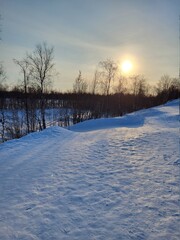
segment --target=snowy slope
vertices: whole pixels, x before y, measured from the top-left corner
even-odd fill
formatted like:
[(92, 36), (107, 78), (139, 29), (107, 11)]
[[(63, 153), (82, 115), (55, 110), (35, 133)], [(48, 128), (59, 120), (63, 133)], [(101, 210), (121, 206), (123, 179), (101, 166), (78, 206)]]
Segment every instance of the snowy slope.
[(84, 240), (119, 239), (126, 240), (131, 239), (135, 240), (152, 239), (174, 240), (180, 238), (180, 173), (178, 101), (172, 101), (166, 105), (138, 112), (119, 118), (90, 120), (71, 127), (71, 131), (57, 127), (50, 128), (40, 133), (34, 133), (20, 139), (10, 141), (0, 145), (0, 239), (21, 239), (25, 240), (38, 239), (48, 240), (53, 239)]

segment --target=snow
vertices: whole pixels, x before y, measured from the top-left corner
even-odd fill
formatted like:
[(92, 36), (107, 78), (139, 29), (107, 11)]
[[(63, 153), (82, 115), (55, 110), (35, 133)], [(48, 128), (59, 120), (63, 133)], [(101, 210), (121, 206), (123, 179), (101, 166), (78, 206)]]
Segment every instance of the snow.
[(20, 139), (7, 142), (0, 145), (0, 239), (46, 240), (55, 239), (71, 240), (78, 239), (99, 240), (103, 239), (140, 240), (146, 239), (151, 240), (159, 239), (175, 240), (180, 238), (180, 171), (179, 148), (179, 130), (178, 99), (158, 107), (139, 111), (120, 118), (115, 118), (91, 120), (72, 126), (69, 130), (58, 127), (51, 127), (39, 133), (30, 134)]

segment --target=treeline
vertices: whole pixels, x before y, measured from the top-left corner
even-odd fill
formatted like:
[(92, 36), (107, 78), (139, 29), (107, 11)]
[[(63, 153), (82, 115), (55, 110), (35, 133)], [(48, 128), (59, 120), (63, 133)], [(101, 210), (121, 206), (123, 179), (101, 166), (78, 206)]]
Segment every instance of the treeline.
[[(163, 89), (155, 95), (146, 95), (139, 92), (138, 94), (130, 93), (114, 93), (106, 95), (87, 93), (60, 93), (55, 91), (43, 94), (43, 98), (45, 111), (45, 122), (46, 126), (57, 125), (65, 127), (83, 121), (102, 117), (119, 116), (141, 109), (150, 107), (165, 103), (169, 100), (178, 98), (179, 94), (178, 88), (172, 86), (167, 90)], [(18, 138), (31, 132), (43, 130), (41, 118), (41, 107), (42, 95), (38, 92), (29, 92), (25, 94), (24, 92), (15, 90), (10, 91), (0, 90), (0, 121), (1, 129), (0, 127), (1, 140), (4, 141), (9, 139)]]
[(22, 75), (22, 79), (21, 83), (11, 88), (5, 83), (6, 75), (2, 65), (0, 65), (0, 136), (2, 142), (9, 139), (18, 138), (31, 132), (40, 131), (51, 125), (68, 126), (85, 120), (103, 117), (111, 117), (120, 116), (143, 108), (147, 108), (158, 105), (179, 97), (179, 80), (166, 75), (163, 76), (155, 86), (150, 86), (144, 77), (140, 75), (126, 77), (119, 74), (118, 65), (112, 60), (108, 59), (99, 63), (93, 76), (92, 81), (87, 82), (83, 77), (80, 70), (70, 91), (65, 93), (49, 90), (55, 73), (53, 59), (53, 48), (49, 48), (45, 43), (36, 46), (35, 51), (21, 60), (14, 59), (14, 63), (19, 67)]

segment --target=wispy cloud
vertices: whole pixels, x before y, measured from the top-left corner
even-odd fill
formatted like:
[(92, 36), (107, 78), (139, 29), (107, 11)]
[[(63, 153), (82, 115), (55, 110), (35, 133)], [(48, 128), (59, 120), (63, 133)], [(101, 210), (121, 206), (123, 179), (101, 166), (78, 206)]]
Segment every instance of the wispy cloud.
[[(148, 78), (157, 79), (160, 77), (160, 73), (164, 74), (165, 69), (170, 74), (176, 74), (176, 69), (179, 65), (176, 61), (178, 49), (178, 17), (180, 9), (180, 4), (179, 0), (151, 0), (124, 0), (120, 1), (116, 0), (94, 0), (90, 1), (76, 0), (62, 0), (42, 1), (30, 1), (16, 0), (18, 1), (5, 0), (3, 6), (3, 42), (0, 47), (2, 49), (1, 53), (1, 57), (9, 68), (12, 63), (12, 58), (20, 58), (28, 51), (32, 51), (37, 43), (45, 41), (50, 45), (55, 46), (55, 58), (58, 63), (58, 67), (61, 71), (64, 79), (68, 76), (69, 81), (75, 74), (78, 69), (82, 69), (89, 75), (91, 70), (96, 66), (99, 61), (109, 57), (113, 59), (118, 60), (126, 56), (130, 56), (135, 59), (138, 67), (137, 70), (146, 74)], [(12, 73), (13, 78), (16, 75)]]

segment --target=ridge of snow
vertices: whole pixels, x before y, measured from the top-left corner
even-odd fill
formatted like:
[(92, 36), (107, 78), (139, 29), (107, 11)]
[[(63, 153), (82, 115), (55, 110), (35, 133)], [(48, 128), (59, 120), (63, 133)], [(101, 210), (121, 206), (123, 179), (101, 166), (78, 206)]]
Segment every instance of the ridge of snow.
[[(174, 100), (160, 106), (142, 110), (137, 111), (126, 115), (121, 117), (93, 119), (82, 122), (69, 127), (69, 130), (77, 132), (82, 132), (91, 131), (110, 128), (126, 127), (130, 128), (134, 128), (141, 127), (151, 118), (151, 124), (157, 124), (159, 120), (161, 125), (166, 124), (167, 121), (171, 122), (178, 121), (179, 117), (178, 110), (176, 115), (171, 116), (171, 112), (167, 112), (169, 106), (171, 108), (169, 109), (177, 108), (179, 104), (179, 100)], [(164, 109), (165, 107), (165, 111), (164, 113)], [(162, 116), (160, 115), (164, 115), (164, 117)], [(168, 118), (169, 115), (169, 120)]]
[[(114, 240), (146, 240), (150, 239), (157, 240), (161, 239), (175, 240), (180, 238), (179, 226), (180, 212), (179, 203), (180, 197), (179, 131), (178, 112), (178, 101), (173, 101), (164, 105), (130, 114), (122, 118), (106, 119), (99, 121), (94, 120), (94, 131), (84, 131), (90, 129), (88, 121), (81, 124), (83, 132), (74, 132), (58, 127), (52, 127), (38, 133), (33, 133), (20, 139), (7, 142), (0, 145), (0, 239), (7, 240), (48, 240), (52, 239), (75, 240), (109, 239)], [(103, 130), (98, 129), (104, 124)]]

